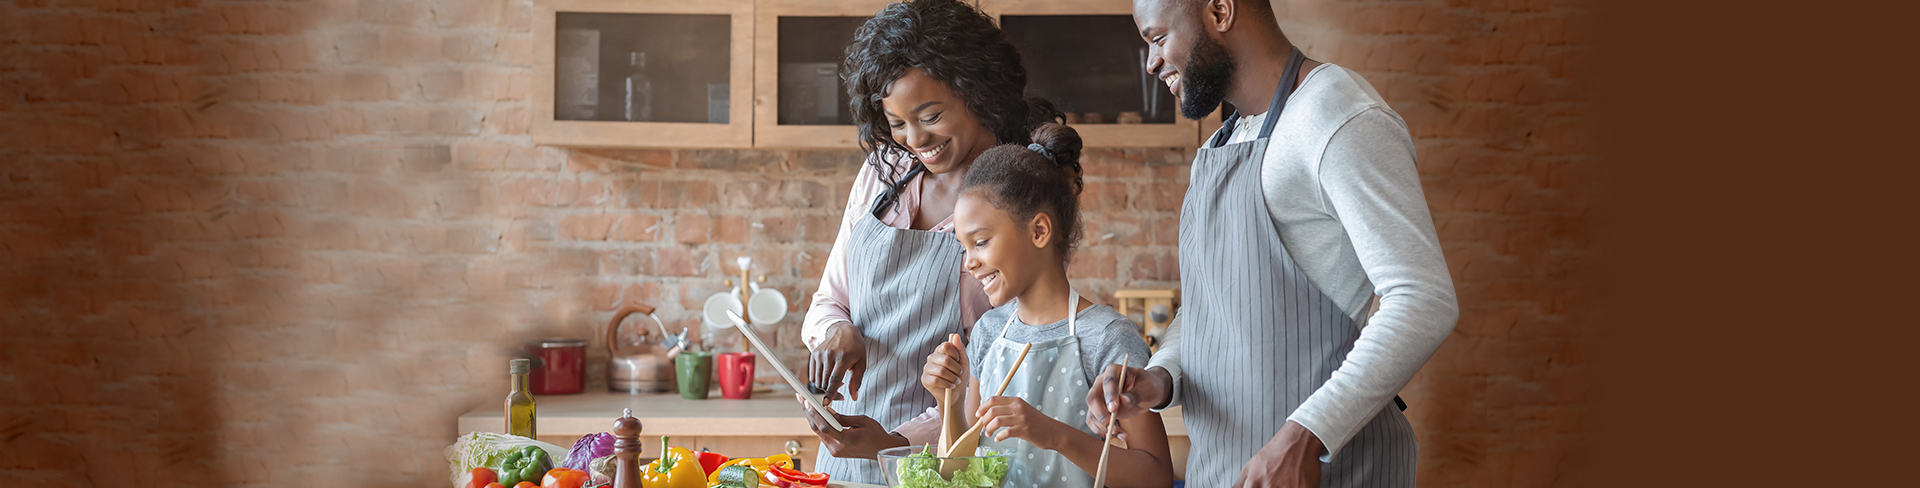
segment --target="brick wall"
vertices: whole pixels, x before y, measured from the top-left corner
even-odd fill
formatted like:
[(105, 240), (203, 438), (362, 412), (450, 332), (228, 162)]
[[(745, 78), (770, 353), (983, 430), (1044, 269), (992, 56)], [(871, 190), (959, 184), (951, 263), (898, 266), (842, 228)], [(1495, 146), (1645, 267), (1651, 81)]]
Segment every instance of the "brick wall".
[[(822, 266), (859, 155), (852, 151), (704, 150), (577, 150), (533, 146), (528, 139), (532, 3), (522, 0), (410, 1), (10, 0), (0, 10), (0, 307), (7, 338), (0, 350), (0, 476), (22, 483), (142, 486), (309, 484), (430, 487), (445, 475), (440, 450), (453, 438), (455, 415), (501, 397), (505, 362), (517, 341), (542, 336), (594, 337), (618, 303), (654, 303), (671, 326), (698, 323), (693, 311), (732, 271), (732, 257), (750, 253), (772, 286), (788, 293), (793, 313), (774, 332), (788, 360), (797, 362), (796, 325)], [(1459, 329), (1406, 393), (1423, 444), (1423, 485), (1536, 486), (1556, 482), (1580, 436), (1593, 297), (1581, 284), (1595, 257), (1589, 229), (1597, 167), (1583, 67), (1582, 3), (1452, 1), (1281, 3), (1284, 25), (1312, 56), (1358, 69), (1405, 115), (1419, 144), (1423, 179), (1464, 307)], [(1118, 287), (1175, 287), (1177, 215), (1189, 150), (1091, 150), (1088, 163), (1088, 242), (1072, 270), (1084, 290), (1106, 298)]]

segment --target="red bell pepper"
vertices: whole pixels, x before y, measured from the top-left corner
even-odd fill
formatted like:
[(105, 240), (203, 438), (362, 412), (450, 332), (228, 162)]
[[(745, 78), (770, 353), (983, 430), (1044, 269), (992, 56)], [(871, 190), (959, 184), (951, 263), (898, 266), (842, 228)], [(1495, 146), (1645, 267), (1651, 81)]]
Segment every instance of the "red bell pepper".
[(770, 469), (771, 473), (780, 480), (801, 484), (822, 485), (826, 485), (829, 480), (829, 475), (825, 473), (813, 473), (801, 471), (781, 466), (772, 466)]
[(700, 464), (704, 473), (710, 476), (717, 472), (720, 466), (732, 458), (715, 453), (704, 451), (700, 451), (694, 453)]

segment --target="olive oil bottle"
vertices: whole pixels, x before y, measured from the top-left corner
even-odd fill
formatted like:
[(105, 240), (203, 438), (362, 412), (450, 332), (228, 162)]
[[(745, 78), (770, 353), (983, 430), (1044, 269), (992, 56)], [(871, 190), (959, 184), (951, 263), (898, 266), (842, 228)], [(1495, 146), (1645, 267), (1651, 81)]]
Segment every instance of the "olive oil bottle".
[(506, 423), (506, 434), (532, 438), (536, 436), (535, 419), (535, 401), (529, 390), (528, 379), (530, 359), (514, 359), (510, 361), (511, 391), (505, 401)]

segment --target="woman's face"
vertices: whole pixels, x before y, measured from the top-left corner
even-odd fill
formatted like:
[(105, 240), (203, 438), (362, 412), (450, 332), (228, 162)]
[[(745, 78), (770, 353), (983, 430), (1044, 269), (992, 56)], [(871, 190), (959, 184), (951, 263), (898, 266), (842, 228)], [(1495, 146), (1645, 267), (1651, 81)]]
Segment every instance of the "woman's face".
[(966, 167), (980, 154), (997, 143), (995, 136), (971, 115), (964, 103), (945, 83), (933, 79), (914, 66), (891, 84), (887, 96), (882, 99), (882, 105), (893, 140), (910, 151), (931, 173), (942, 174)]
[(953, 216), (956, 237), (964, 250), (963, 268), (982, 283), (986, 295), (993, 306), (1001, 306), (1022, 294), (1038, 280), (1045, 265), (1060, 266), (1059, 259), (1047, 244), (1051, 239), (1051, 221), (1045, 213), (1036, 213), (1032, 222), (1021, 225), (1008, 213), (997, 208), (976, 192), (969, 191), (962, 194), (957, 200)]

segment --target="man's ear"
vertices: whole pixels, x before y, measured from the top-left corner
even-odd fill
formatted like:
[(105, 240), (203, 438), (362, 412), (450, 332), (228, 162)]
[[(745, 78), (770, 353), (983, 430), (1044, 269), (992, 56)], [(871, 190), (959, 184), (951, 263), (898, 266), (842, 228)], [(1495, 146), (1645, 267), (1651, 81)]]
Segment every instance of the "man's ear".
[(1030, 221), (1027, 226), (1031, 234), (1033, 245), (1037, 248), (1044, 248), (1052, 241), (1055, 236), (1054, 230), (1052, 226), (1051, 216), (1044, 212), (1036, 212), (1034, 216)]
[[(1205, 0), (1201, 14), (1203, 23), (1210, 29), (1218, 33), (1224, 33), (1230, 30), (1237, 19), (1238, 7), (1237, 3), (1244, 0)], [(1266, 1), (1264, 0), (1250, 0), (1254, 1)]]

